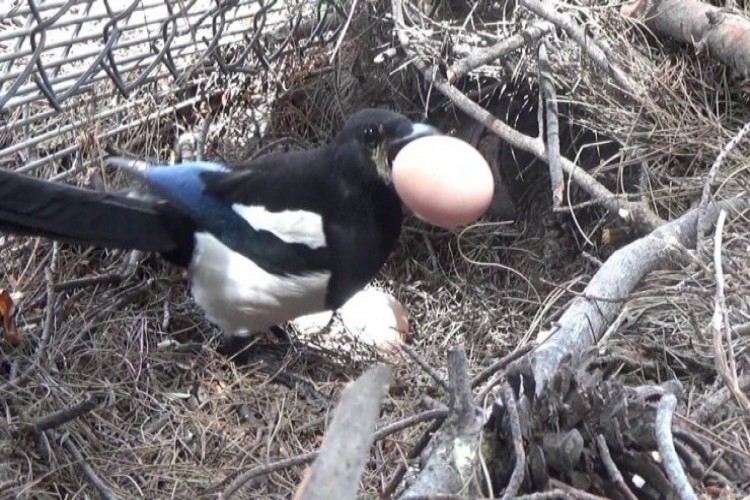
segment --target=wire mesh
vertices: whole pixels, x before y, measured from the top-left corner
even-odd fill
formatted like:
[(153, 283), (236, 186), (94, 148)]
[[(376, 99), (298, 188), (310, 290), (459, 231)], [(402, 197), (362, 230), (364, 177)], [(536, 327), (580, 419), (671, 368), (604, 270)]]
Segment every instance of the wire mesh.
[(216, 75), (262, 73), (289, 45), (295, 27), (318, 12), (315, 3), (290, 0), (133, 0), (118, 2), (109, 0), (25, 1), (16, 0), (0, 5), (0, 167), (31, 172), (54, 161), (73, 156), (93, 140), (107, 139), (199, 104), (220, 92)]

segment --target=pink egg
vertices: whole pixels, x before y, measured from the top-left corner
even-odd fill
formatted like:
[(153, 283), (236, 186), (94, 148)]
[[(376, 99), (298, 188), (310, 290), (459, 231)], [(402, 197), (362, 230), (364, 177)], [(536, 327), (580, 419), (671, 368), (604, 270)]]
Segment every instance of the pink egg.
[(453, 228), (473, 223), (487, 211), (492, 200), (494, 189), (494, 181), (491, 169), (481, 154), (469, 144), (457, 138), (449, 136), (428, 136), (411, 141), (398, 153), (393, 162), (392, 175), (395, 188), (402, 201), (419, 218), (431, 224), (447, 228)]

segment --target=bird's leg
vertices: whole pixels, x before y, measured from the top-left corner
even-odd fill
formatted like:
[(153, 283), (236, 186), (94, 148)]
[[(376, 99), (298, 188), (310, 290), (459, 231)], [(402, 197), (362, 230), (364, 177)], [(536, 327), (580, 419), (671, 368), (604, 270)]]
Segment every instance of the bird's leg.
[(217, 353), (231, 359), (236, 363), (241, 364), (246, 364), (251, 357), (250, 352), (252, 345), (256, 343), (257, 338), (253, 336), (227, 335), (224, 335), (216, 349)]
[(288, 332), (283, 328), (279, 326), (273, 326), (268, 329), (273, 336), (280, 344), (291, 345), (293, 342)]

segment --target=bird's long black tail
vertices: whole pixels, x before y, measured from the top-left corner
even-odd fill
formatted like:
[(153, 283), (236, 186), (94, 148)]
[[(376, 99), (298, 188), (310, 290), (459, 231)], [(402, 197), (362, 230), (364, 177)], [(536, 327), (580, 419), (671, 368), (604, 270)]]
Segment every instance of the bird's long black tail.
[(26, 175), (0, 170), (0, 233), (30, 236), (40, 236), (65, 242), (111, 248), (140, 250), (159, 253), (176, 264), (186, 265), (189, 261), (193, 243), (193, 229), (191, 220), (165, 203), (126, 196), (126, 195), (87, 190), (60, 183), (46, 181)]

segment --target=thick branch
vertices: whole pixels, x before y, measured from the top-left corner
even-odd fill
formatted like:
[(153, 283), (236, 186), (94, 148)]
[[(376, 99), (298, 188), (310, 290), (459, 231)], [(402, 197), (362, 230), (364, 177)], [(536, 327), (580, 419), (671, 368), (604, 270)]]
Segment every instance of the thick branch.
[(698, 50), (706, 49), (710, 55), (737, 71), (745, 77), (750, 76), (750, 20), (736, 11), (728, 11), (697, 0), (637, 0), (637, 2), (621, 7), (621, 15), (642, 19), (648, 28), (657, 34), (675, 39), (679, 42), (693, 44)]
[(402, 498), (407, 499), (424, 495), (465, 493), (474, 491), (469, 485), (475, 472), (479, 450), (479, 439), (484, 419), (474, 404), (465, 351), (462, 347), (455, 347), (449, 352), (448, 361), (449, 386), (451, 390), (449, 414), (443, 426), (433, 439), (433, 448), (425, 466), (414, 483), (407, 489)]
[(391, 373), (388, 367), (382, 365), (369, 370), (344, 391), (315, 462), (295, 496), (299, 500), (309, 500), (341, 498), (355, 498), (368, 456), (368, 451), (373, 441), (373, 435), (381, 401), (391, 380)]
[[(650, 234), (616, 251), (602, 266), (592, 279), (582, 294), (576, 298), (558, 321), (556, 330), (549, 332), (541, 332), (538, 339), (540, 345), (530, 356), (529, 360), (535, 383), (535, 391), (538, 396), (556, 371), (562, 360), (568, 355), (579, 356), (595, 345), (618, 314), (625, 300), (645, 276), (653, 270), (668, 266), (670, 261), (680, 256), (683, 248), (694, 248), (697, 240), (697, 221), (700, 210), (695, 209), (658, 228)], [(742, 197), (718, 205), (740, 211), (748, 207), (748, 201)], [(711, 205), (707, 214), (708, 220), (715, 220), (718, 214), (717, 205)], [(522, 366), (517, 363), (516, 370), (523, 370)]]

